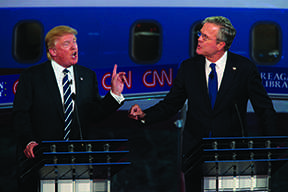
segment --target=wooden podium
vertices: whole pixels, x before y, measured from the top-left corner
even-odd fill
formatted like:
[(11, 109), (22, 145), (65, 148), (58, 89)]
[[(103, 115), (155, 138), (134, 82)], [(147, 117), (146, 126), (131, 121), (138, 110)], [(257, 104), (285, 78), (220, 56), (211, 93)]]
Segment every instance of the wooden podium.
[[(82, 180), (87, 180), (89, 185), (90, 191), (99, 191), (95, 189), (95, 184), (99, 181), (104, 181), (104, 186), (100, 191), (110, 191), (111, 177), (121, 169), (126, 166), (132, 164), (126, 160), (125, 155), (130, 152), (127, 149), (127, 139), (107, 139), (105, 140), (85, 140), (53, 141), (44, 141), (41, 143), (40, 156), (41, 161), (39, 170), (41, 182), (41, 192), (50, 191), (60, 192), (62, 191), (70, 191), (70, 189), (74, 192), (80, 191), (75, 184)], [(63, 187), (66, 181), (66, 183), (68, 190), (60, 188), (58, 187), (61, 182)], [(49, 183), (50, 187), (47, 187), (47, 183)], [(51, 185), (53, 185), (53, 189), (51, 189)], [(67, 184), (68, 180), (70, 184)], [(45, 186), (46, 186), (47, 190), (45, 190)]]
[(185, 174), (193, 174), (193, 169), (198, 166), (202, 166), (203, 184), (204, 192), (213, 191), (260, 191), (265, 192), (271, 191), (271, 179), (273, 170), (278, 168), (288, 160), (287, 152), (288, 148), (288, 137), (284, 136), (272, 136), (270, 137), (234, 137), (212, 138), (205, 138), (203, 139), (198, 151), (190, 155), (188, 159), (185, 160), (184, 166)]

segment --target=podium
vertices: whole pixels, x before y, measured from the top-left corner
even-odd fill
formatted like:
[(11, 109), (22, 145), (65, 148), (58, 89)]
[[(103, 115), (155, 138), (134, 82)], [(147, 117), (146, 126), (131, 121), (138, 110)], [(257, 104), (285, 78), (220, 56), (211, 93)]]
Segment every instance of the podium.
[(271, 191), (271, 179), (273, 171), (277, 169), (288, 160), (287, 149), (288, 151), (288, 137), (284, 136), (273, 136), (271, 137), (234, 137), (212, 138), (204, 138), (196, 151), (187, 158), (184, 163), (184, 170), (185, 174), (193, 174), (193, 170), (197, 167), (202, 166), (202, 176), (204, 192), (215, 191), (260, 191), (265, 192)]
[[(127, 139), (108, 139), (104, 140), (92, 140), (44, 141), (41, 143), (41, 147), (39, 153), (41, 160), (38, 167), (41, 181), (40, 180), (41, 192), (52, 191), (58, 192), (65, 191), (93, 191), (110, 192), (111, 181), (111, 177), (124, 167), (131, 164), (125, 157), (129, 152), (127, 149)], [(99, 189), (98, 184), (102, 184)]]

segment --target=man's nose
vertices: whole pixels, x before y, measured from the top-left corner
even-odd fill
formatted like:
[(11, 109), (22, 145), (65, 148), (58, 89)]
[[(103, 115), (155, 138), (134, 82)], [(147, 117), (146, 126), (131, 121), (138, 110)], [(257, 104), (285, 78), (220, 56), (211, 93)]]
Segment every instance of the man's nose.
[(78, 46), (77, 43), (73, 43), (71, 46), (71, 49), (77, 49)]

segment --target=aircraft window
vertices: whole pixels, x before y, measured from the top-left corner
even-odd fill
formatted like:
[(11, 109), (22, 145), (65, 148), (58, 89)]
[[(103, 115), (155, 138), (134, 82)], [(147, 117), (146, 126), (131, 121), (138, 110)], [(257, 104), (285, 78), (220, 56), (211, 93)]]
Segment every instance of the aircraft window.
[(280, 29), (277, 24), (271, 23), (257, 23), (252, 29), (252, 58), (258, 63), (264, 65), (274, 65), (280, 59), (281, 55), (280, 50), (281, 52), (281, 47), (280, 49), (281, 43), (280, 38), (281, 34)]
[(197, 33), (202, 27), (202, 21), (197, 21), (199, 22), (194, 23), (191, 29), (190, 36), (190, 56), (192, 57), (196, 56), (196, 50), (198, 42), (198, 33)]
[(132, 43), (131, 50), (131, 55), (133, 60), (138, 63), (151, 63), (155, 62), (160, 58), (161, 52), (161, 36), (160, 29), (159, 25), (154, 22), (139, 22), (134, 25), (132, 29), (131, 42)]
[(38, 22), (32, 21), (24, 21), (17, 24), (16, 25), (14, 29), (13, 50), (13, 55), (16, 61), (22, 63), (33, 63), (39, 61), (42, 56), (42, 45), (43, 33), (43, 29), (42, 25)]

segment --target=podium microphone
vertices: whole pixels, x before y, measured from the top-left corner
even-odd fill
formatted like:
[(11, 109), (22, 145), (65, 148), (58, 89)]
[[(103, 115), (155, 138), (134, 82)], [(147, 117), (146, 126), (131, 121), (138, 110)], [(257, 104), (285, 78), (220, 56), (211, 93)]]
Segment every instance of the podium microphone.
[(74, 93), (73, 92), (71, 96), (72, 98), (73, 102), (74, 100), (74, 108), (75, 114), (77, 121), (78, 126), (80, 134), (80, 139), (83, 140), (83, 138), (81, 126), (79, 118), (78, 108), (76, 102), (76, 94)]

